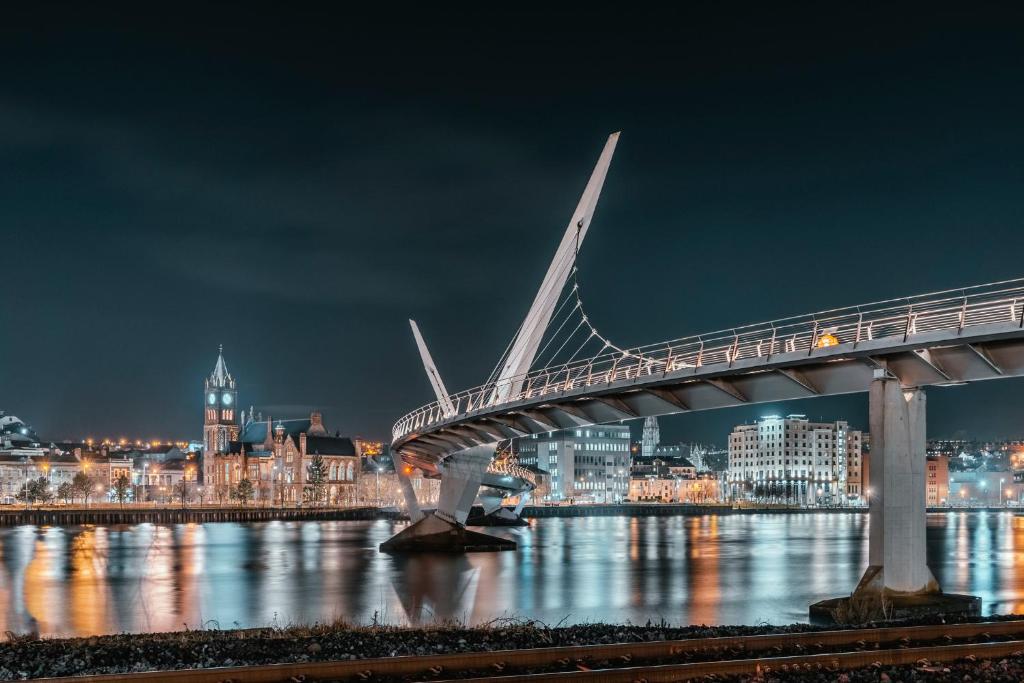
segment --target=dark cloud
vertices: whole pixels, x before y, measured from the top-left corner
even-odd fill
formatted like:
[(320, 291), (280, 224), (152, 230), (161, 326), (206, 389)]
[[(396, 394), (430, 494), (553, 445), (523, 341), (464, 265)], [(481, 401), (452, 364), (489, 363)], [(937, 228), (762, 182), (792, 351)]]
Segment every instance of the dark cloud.
[[(601, 330), (619, 344), (639, 344), (814, 310), (1020, 275), (1024, 135), (1019, 74), (1024, 64), (1019, 13), (875, 11), (830, 7), (827, 12), (749, 8), (602, 11), (454, 8), (284, 10), (279, 6), (219, 4), (202, 10), (35, 4), (10, 11), (0, 31), (0, 224), (6, 246), (0, 406), (32, 421), (47, 435), (115, 434), (196, 436), (201, 415), (201, 382), (222, 342), (245, 405), (319, 407), (333, 429), (384, 436), (397, 415), (431, 398), (406, 325), (417, 317), (450, 388), (482, 382), (525, 311), (607, 133), (624, 132), (580, 265), (588, 312)], [(1013, 396), (1019, 384), (1008, 382), (932, 394), (930, 430), (1019, 434)], [(765, 411), (864, 416), (861, 396), (683, 417), (666, 423), (667, 438), (720, 439), (729, 425)]]

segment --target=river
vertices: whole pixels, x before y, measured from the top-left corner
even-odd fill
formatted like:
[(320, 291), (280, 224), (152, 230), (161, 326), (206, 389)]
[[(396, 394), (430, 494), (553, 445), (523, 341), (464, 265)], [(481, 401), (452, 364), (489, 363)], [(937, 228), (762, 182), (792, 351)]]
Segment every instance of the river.
[[(529, 527), (490, 530), (518, 541), (519, 551), (458, 556), (388, 556), (376, 548), (402, 524), (391, 522), (276, 522), (257, 524), (214, 523), (169, 526), (21, 527), (0, 529), (0, 630), (58, 636), (218, 627), (251, 627), (341, 619), (362, 623), (420, 624), (451, 620), (474, 624), (505, 617), (536, 619), (549, 624), (591, 621), (745, 624), (806, 621), (808, 603), (850, 592), (867, 563), (867, 515), (825, 514), (761, 514), (690, 517), (607, 517), (534, 519)], [(1024, 610), (1024, 520), (1008, 512), (953, 513), (928, 515), (928, 562), (946, 591), (981, 595), (985, 614)]]

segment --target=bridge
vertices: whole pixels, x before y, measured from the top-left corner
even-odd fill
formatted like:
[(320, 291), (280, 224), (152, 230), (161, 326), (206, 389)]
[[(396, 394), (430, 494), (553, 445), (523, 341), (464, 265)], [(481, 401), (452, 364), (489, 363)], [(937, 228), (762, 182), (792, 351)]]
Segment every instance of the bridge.
[(925, 386), (949, 386), (1024, 375), (1024, 278), (835, 309), (629, 348), (618, 347), (594, 327), (584, 309), (575, 259), (592, 219), (619, 134), (613, 134), (608, 140), (529, 311), (488, 380), (476, 387), (449, 394), (416, 326), (413, 331), (437, 399), (410, 412), (394, 423), (392, 447), (398, 459), (442, 479), (442, 493), (436, 516), (457, 528), (462, 523), (497, 445), (506, 440), (563, 429), (653, 416), (868, 391), (872, 450), (870, 515), (871, 519), (870, 566), (860, 587), (904, 593), (937, 592), (937, 585), (925, 562)]

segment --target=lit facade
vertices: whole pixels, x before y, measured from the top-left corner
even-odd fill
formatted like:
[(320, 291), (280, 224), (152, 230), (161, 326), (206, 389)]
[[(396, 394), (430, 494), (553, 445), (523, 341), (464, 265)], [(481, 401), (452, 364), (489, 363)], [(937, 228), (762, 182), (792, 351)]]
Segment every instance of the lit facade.
[(730, 495), (734, 498), (776, 499), (811, 504), (822, 502), (838, 504), (863, 496), (861, 470), (862, 433), (849, 427), (848, 422), (814, 423), (801, 414), (784, 417), (773, 416), (763, 418), (754, 423), (737, 426), (729, 436), (729, 463), (727, 478)]
[[(228, 372), (221, 352), (214, 369), (204, 384), (204, 450), (202, 467), (205, 495), (209, 500), (227, 501), (240, 482), (247, 479), (253, 486), (253, 499), (258, 502), (294, 504), (304, 501), (310, 494), (309, 467), (318, 455), (327, 470), (320, 501), (333, 505), (354, 505), (360, 495), (357, 488), (361, 467), (357, 447), (351, 439), (331, 434), (325, 426), (319, 412), (312, 412), (308, 419), (271, 419), (236, 413), (237, 395), (235, 380)], [(373, 442), (361, 442), (361, 448), (374, 449)], [(148, 472), (143, 475), (148, 486), (150, 481)], [(154, 485), (165, 487), (164, 479)]]
[(612, 503), (622, 501), (628, 496), (630, 475), (630, 431), (627, 425), (602, 425), (561, 431), (521, 438), (514, 441), (514, 449), (519, 464), (526, 467), (534, 467), (547, 473), (547, 490), (545, 494), (534, 493), (543, 500), (554, 501), (573, 500), (577, 502)]
[(204, 383), (204, 454), (225, 453), (228, 449), (230, 442), (237, 439), (239, 432), (239, 418), (237, 414), (237, 393), (235, 380), (227, 370), (221, 347), (214, 370)]

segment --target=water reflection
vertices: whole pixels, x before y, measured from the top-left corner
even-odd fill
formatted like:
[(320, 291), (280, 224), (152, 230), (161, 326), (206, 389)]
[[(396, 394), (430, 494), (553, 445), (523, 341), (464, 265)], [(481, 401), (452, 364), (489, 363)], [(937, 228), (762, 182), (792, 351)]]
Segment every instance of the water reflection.
[[(60, 635), (297, 623), (344, 618), (354, 622), (423, 623), (454, 620), (477, 623), (504, 616), (529, 617), (547, 622), (601, 620), (642, 622), (663, 619), (673, 623), (775, 623), (805, 620), (808, 603), (851, 590), (867, 562), (867, 517), (861, 514), (635, 518), (535, 519), (528, 527), (493, 531), (515, 539), (521, 548), (515, 553), (394, 557), (378, 553), (377, 546), (399, 526), (386, 521), (90, 527), (23, 527), (0, 530), (0, 630)], [(955, 513), (929, 516), (927, 557), (945, 590), (982, 595), (985, 612), (1024, 612), (1024, 519), (1008, 513)]]

